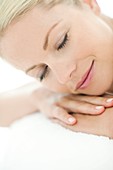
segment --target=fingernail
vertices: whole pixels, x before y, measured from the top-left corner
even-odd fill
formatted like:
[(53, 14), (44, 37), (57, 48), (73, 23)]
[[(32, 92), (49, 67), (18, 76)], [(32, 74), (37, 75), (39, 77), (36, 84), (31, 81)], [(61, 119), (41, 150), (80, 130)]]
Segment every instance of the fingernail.
[(71, 123), (73, 123), (77, 120), (75, 118), (71, 117), (67, 120)]
[(110, 98), (109, 100), (108, 98), (106, 102), (109, 103), (113, 101), (113, 98)]
[(96, 109), (99, 110), (103, 108), (103, 106), (96, 106)]

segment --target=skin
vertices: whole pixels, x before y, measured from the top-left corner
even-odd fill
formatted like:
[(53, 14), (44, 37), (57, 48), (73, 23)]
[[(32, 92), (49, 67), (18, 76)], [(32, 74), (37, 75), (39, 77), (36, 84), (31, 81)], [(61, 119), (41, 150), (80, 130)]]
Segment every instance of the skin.
[[(22, 18), (17, 22), (12, 22), (6, 30), (5, 34), (1, 41), (1, 52), (5, 59), (17, 68), (36, 78), (42, 77), (45, 71), (47, 71), (46, 75), (41, 83), (51, 90), (62, 93), (70, 94), (102, 95), (106, 92), (113, 92), (113, 42), (112, 19), (108, 18), (101, 14), (100, 9), (96, 2), (87, 0), (82, 5), (82, 10), (74, 6), (64, 4), (60, 4), (48, 10), (42, 7), (36, 7), (30, 11)], [(45, 103), (37, 103), (40, 107), (39, 110), (44, 111), (45, 108), (48, 113), (53, 112), (54, 114), (48, 116), (62, 125), (74, 131), (80, 131), (88, 133), (99, 134), (112, 137), (112, 125), (109, 129), (109, 121), (113, 119), (112, 114), (107, 114), (112, 112), (112, 108), (104, 111), (104, 107), (103, 107), (101, 111), (95, 112), (93, 106), (91, 112), (91, 104), (98, 105), (100, 104), (106, 107), (112, 107), (113, 101), (108, 103), (106, 98), (103, 100), (92, 97), (90, 98), (78, 96), (77, 101), (71, 95), (71, 101), (69, 95), (67, 98), (63, 97), (59, 102), (55, 101), (54, 108), (51, 112), (52, 107)], [(94, 65), (93, 76), (87, 88), (81, 89), (77, 89), (77, 85), (91, 65), (92, 61), (94, 61)], [(89, 113), (97, 114), (104, 112), (102, 119), (101, 116), (88, 116), (78, 114), (72, 115), (79, 120), (76, 126), (68, 126), (61, 121), (66, 121), (69, 116), (66, 111), (70, 112)], [(36, 103), (37, 96), (44, 101), (42, 93), (37, 95), (36, 90), (35, 92), (33, 103)], [(49, 37), (48, 44), (44, 45), (45, 38), (53, 25), (54, 25)], [(58, 49), (62, 42), (65, 38), (69, 39), (62, 49)], [(90, 108), (90, 112), (88, 109), (83, 112), (84, 108)], [(101, 125), (104, 125), (106, 131), (105, 131)], [(108, 115), (108, 120), (106, 121), (106, 115)], [(47, 98), (50, 94), (47, 91)], [(56, 120), (59, 116), (61, 120)], [(82, 110), (81, 106), (82, 103)]]
[[(107, 91), (112, 91), (113, 87), (113, 34), (112, 30), (111, 25), (105, 22), (101, 17), (98, 5), (94, 4), (93, 7), (87, 1), (87, 4), (84, 3), (82, 9), (78, 9), (77, 7), (62, 4), (55, 6), (49, 10), (42, 7), (36, 7), (29, 12), (18, 22), (15, 22), (10, 25), (7, 30), (1, 44), (2, 53), (9, 62), (19, 69), (20, 69), (32, 76), (36, 78), (40, 77), (44, 71), (46, 64), (48, 67), (47, 73), (42, 82), (45, 86), (54, 91), (60, 92), (71, 93), (80, 93), (90, 95), (99, 95), (104, 93)], [(93, 76), (87, 88), (81, 89), (76, 89), (78, 82), (80, 82), (83, 76), (89, 68), (94, 59), (94, 69)], [(50, 29), (55, 23), (59, 23), (51, 32), (49, 37), (48, 46), (46, 50), (43, 47), (45, 39), (47, 33)], [(61, 44), (65, 37), (66, 32), (68, 35), (68, 40), (63, 49), (58, 50), (59, 45)], [(28, 70), (34, 66), (35, 65), (37, 66), (28, 72)]]
[(113, 118), (113, 110), (112, 108), (108, 108), (103, 114), (97, 116), (93, 116), (85, 115), (84, 116), (81, 114), (74, 114), (74, 116), (78, 119), (78, 123), (77, 124), (72, 126), (68, 125), (65, 124), (57, 119), (53, 119), (53, 122), (58, 123), (64, 127), (69, 129), (73, 131), (80, 132), (89, 133), (87, 134), (92, 134), (100, 136), (100, 135), (103, 136), (110, 137), (108, 138), (113, 139), (113, 124), (112, 126)]

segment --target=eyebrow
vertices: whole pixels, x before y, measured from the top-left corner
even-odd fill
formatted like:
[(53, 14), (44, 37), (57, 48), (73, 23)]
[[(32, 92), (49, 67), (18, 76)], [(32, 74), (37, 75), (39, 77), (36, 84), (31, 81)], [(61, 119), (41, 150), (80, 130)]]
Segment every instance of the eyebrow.
[[(45, 40), (43, 47), (44, 50), (46, 50), (48, 46), (48, 42), (50, 34), (55, 27), (62, 21), (60, 19), (60, 21), (54, 24), (49, 30), (46, 35)], [(31, 67), (26, 70), (25, 73), (28, 74), (28, 72), (32, 70), (38, 66), (36, 65), (35, 65)]]
[(25, 73), (28, 74), (28, 72), (32, 70), (38, 66), (36, 65), (35, 65), (31, 67), (26, 70)]
[(50, 34), (55, 27), (61, 22), (61, 20), (59, 21), (52, 26), (47, 33), (43, 47), (44, 50), (46, 50), (48, 46), (48, 42)]

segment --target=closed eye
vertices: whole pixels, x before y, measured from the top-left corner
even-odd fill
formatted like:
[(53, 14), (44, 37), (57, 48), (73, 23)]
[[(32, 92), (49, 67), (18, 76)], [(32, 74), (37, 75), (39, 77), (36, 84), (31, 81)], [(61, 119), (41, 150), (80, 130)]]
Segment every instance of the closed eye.
[[(68, 33), (66, 33), (62, 42), (58, 47), (57, 49), (58, 51), (62, 49), (66, 46), (68, 39), (69, 41), (68, 37)], [(39, 78), (41, 82), (42, 82), (45, 77), (46, 79), (46, 77), (49, 72), (49, 67), (46, 65), (44, 68), (44, 69), (40, 77)]]
[(57, 49), (58, 51), (65, 47), (67, 42), (69, 39), (68, 38), (68, 34), (66, 33), (62, 42), (58, 47)]
[(43, 80), (47, 75), (49, 71), (49, 67), (46, 65), (44, 68), (44, 69), (40, 77), (39, 76), (40, 81), (44, 81)]

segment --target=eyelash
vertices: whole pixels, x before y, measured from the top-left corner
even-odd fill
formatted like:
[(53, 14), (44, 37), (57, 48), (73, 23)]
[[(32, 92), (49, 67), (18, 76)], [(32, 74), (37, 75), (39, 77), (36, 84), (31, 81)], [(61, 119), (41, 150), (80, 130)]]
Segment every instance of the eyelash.
[[(69, 39), (68, 38), (68, 34), (66, 33), (64, 38), (62, 42), (57, 49), (57, 51), (59, 51), (65, 47), (67, 43), (67, 42)], [(40, 81), (42, 82), (43, 80), (47, 75), (49, 71), (49, 69), (47, 65), (46, 65), (42, 74), (40, 77)]]
[(49, 69), (47, 65), (46, 65), (42, 74), (40, 77), (40, 82), (43, 81), (43, 80), (46, 76), (49, 71)]
[(65, 47), (67, 43), (67, 42), (69, 39), (68, 38), (68, 34), (66, 33), (64, 38), (62, 42), (57, 49), (59, 51)]

